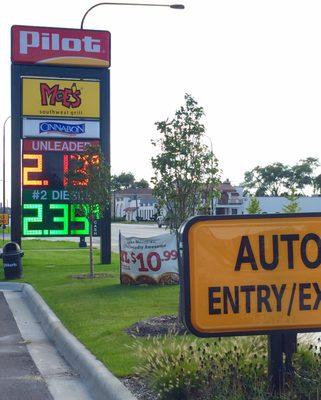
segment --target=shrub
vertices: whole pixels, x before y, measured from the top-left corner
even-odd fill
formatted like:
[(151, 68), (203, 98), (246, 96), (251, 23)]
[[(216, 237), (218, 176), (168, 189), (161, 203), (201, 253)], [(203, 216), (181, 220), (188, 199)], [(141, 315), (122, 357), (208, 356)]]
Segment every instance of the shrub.
[(147, 344), (137, 340), (134, 346), (142, 361), (137, 368), (137, 372), (158, 395), (160, 399), (169, 400), (302, 400), (321, 400), (321, 353), (318, 347), (301, 344), (293, 361), (296, 373), (285, 376), (284, 392), (277, 396), (270, 393), (268, 378), (267, 342), (266, 337), (262, 336), (216, 339), (212, 339), (208, 342), (185, 335), (181, 338), (171, 336), (151, 338)]

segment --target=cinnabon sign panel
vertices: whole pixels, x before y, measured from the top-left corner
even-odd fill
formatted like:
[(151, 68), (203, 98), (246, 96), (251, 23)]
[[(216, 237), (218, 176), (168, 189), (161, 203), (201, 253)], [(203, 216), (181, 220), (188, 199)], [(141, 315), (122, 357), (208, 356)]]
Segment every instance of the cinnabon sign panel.
[(86, 30), (24, 26), (16, 25), (12, 27), (12, 54), (11, 58), (12, 62), (17, 63), (38, 64), (71, 65), (101, 67), (110, 67), (110, 32), (106, 31)]

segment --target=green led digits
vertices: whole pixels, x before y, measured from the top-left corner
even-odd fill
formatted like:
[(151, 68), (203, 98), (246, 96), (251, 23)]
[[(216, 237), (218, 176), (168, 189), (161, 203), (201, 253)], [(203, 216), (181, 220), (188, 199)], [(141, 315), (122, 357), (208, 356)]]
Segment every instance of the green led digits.
[(88, 219), (84, 216), (77, 216), (77, 212), (80, 208), (79, 205), (75, 204), (72, 204), (71, 207), (71, 222), (74, 222), (83, 223), (83, 229), (71, 229), (71, 234), (74, 235), (80, 236), (83, 235), (88, 235), (89, 233), (89, 223)]
[[(58, 203), (53, 203), (45, 201), (41, 204), (37, 203), (27, 203), (22, 205), (22, 236), (89, 236), (89, 220), (80, 212), (81, 208), (80, 204)], [(99, 220), (99, 208), (97, 206), (96, 218), (94, 219)], [(93, 233), (96, 235), (99, 233)]]
[(54, 210), (62, 210), (64, 215), (60, 216), (54, 216), (53, 218), (53, 222), (58, 223), (62, 223), (62, 229), (50, 229), (49, 234), (53, 236), (58, 235), (56, 236), (63, 235), (68, 235), (68, 204), (49, 204), (49, 209)]
[(43, 205), (41, 204), (23, 204), (23, 209), (26, 210), (37, 210), (37, 212), (35, 216), (28, 217), (24, 217), (23, 220), (23, 235), (26, 236), (39, 236), (43, 234), (43, 231), (38, 229), (31, 229), (29, 228), (29, 224), (34, 223), (38, 223), (43, 221)]

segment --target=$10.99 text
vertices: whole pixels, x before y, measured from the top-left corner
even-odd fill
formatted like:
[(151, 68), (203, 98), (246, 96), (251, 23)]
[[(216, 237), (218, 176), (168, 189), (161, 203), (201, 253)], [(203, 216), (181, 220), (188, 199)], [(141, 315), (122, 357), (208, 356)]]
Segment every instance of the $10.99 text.
[(155, 272), (161, 269), (162, 261), (176, 260), (178, 256), (177, 250), (165, 250), (161, 255), (157, 252), (149, 252), (146, 256), (142, 253), (137, 254), (133, 252), (130, 253), (122, 250), (120, 255), (121, 259), (121, 262), (128, 264), (133, 263), (139, 262), (139, 272), (146, 272), (151, 271)]

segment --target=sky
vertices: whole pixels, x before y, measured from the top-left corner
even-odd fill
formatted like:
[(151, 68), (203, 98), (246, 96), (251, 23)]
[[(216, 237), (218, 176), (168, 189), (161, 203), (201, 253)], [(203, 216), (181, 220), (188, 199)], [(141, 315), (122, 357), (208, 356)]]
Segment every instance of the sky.
[[(309, 156), (320, 157), (321, 109), (321, 55), (320, 48), (321, 26), (320, 22), (321, 2), (312, 0), (184, 0), (185, 10), (158, 7), (101, 6), (91, 11), (85, 21), (84, 28), (91, 29), (110, 30), (112, 37), (111, 91), (111, 164), (113, 173), (118, 174), (123, 171), (131, 171), (137, 178), (150, 180), (152, 173), (150, 160), (155, 151), (150, 142), (157, 135), (155, 122), (171, 117), (184, 102), (184, 93), (190, 93), (205, 110), (204, 123), (222, 172), (222, 179), (228, 178), (236, 185), (243, 180), (244, 172), (258, 165), (265, 165), (276, 161), (291, 164)], [(11, 0), (1, 12), (1, 60), (0, 67), (2, 76), (0, 118), (1, 125), (10, 113), (10, 29), (13, 24), (78, 28), (84, 12), (96, 2), (86, 0), (26, 1)], [(10, 124), (7, 124), (7, 162), (10, 162)]]

